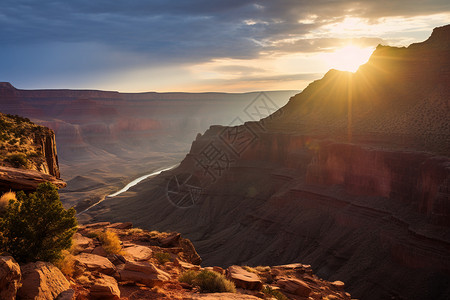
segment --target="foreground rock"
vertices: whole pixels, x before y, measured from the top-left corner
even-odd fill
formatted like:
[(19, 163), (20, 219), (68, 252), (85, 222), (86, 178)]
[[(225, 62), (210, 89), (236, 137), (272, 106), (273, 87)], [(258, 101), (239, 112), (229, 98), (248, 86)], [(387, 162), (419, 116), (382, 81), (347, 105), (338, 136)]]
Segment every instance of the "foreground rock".
[(116, 271), (116, 267), (111, 263), (111, 261), (104, 257), (94, 254), (82, 253), (74, 257), (77, 265), (90, 271), (97, 271), (104, 274), (108, 275), (112, 275)]
[(57, 267), (48, 262), (39, 262), (29, 263), (21, 267), (22, 275), (22, 286), (17, 293), (18, 299), (27, 300), (33, 300), (37, 299), (41, 300), (52, 300), (57, 298), (62, 293), (70, 289), (70, 285), (68, 281)]
[(0, 256), (0, 299), (5, 300), (15, 300), (17, 291), (20, 286), (21, 278), (21, 272), (19, 264), (10, 256)]
[(158, 285), (161, 285), (163, 281), (167, 281), (171, 278), (169, 274), (157, 268), (154, 264), (146, 262), (127, 262), (119, 272), (121, 282), (122, 281), (132, 281), (141, 283), (151, 287)]
[(116, 280), (112, 277), (99, 273), (95, 277), (95, 278), (91, 287), (90, 288), (90, 295), (92, 299), (120, 299), (120, 292), (118, 284)]
[(251, 290), (261, 290), (262, 286), (262, 283), (258, 276), (254, 273), (249, 272), (243, 269), (242, 267), (238, 266), (231, 266), (227, 269), (226, 274), (227, 272), (227, 277), (235, 283), (236, 287)]

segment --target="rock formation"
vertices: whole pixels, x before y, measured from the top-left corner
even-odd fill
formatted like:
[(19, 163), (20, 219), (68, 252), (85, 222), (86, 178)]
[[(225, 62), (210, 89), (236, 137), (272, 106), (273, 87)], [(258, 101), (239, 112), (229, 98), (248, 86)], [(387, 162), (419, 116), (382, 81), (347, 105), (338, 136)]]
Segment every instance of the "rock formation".
[(24, 118), (18, 116), (6, 115), (0, 113), (0, 125), (1, 129), (0, 148), (0, 191), (17, 190), (34, 191), (39, 183), (49, 181), (60, 187), (67, 185), (60, 179), (60, 175), (55, 140), (55, 134), (51, 129), (37, 125)]
[[(263, 120), (234, 127), (213, 126), (194, 141), (189, 153), (178, 168), (135, 186), (130, 193), (102, 203), (88, 213), (97, 221), (133, 221), (140, 227), (162, 230), (177, 230), (192, 240), (206, 264), (227, 267), (234, 264), (275, 265), (300, 261), (311, 264), (318, 274), (330, 280), (343, 280), (354, 296), (368, 299), (450, 299), (450, 232), (450, 117), (449, 110), (450, 88), (450, 25), (435, 29), (427, 41), (400, 48), (378, 46), (368, 62), (354, 74), (331, 70), (320, 80), (313, 82), (301, 93), (291, 98), (286, 106)], [(284, 288), (300, 292), (302, 283), (284, 282)]]

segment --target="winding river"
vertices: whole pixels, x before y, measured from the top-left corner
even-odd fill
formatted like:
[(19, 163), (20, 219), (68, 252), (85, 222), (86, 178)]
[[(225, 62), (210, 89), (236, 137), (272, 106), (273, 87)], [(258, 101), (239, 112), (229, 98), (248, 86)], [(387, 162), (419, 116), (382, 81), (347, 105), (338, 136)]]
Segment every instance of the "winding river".
[(110, 198), (115, 197), (127, 191), (132, 187), (136, 185), (142, 181), (150, 177), (156, 176), (165, 171), (170, 170), (179, 165), (175, 163), (175, 165), (152, 172), (154, 173), (147, 174), (137, 178), (130, 182), (117, 192), (107, 195), (78, 214), (80, 214), (85, 213), (93, 207), (104, 201), (106, 198)]

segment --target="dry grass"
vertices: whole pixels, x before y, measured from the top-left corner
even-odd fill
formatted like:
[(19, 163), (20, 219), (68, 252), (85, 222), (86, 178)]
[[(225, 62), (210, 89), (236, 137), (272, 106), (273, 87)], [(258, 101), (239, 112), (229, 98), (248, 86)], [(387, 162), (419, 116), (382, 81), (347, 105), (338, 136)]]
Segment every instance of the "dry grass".
[(274, 289), (269, 286), (265, 285), (261, 291), (266, 295), (270, 297), (273, 297), (278, 300), (288, 300), (288, 298), (283, 294), (279, 291)]
[(69, 276), (73, 276), (75, 270), (74, 265), (75, 267), (75, 262), (74, 257), (69, 251), (65, 250), (63, 250), (61, 259), (55, 262), (55, 264), (61, 271), (64, 275)]
[(142, 233), (144, 231), (140, 228), (132, 228), (128, 230), (127, 235), (131, 235), (138, 234)]
[(261, 272), (265, 272), (270, 271), (270, 267), (266, 266), (256, 266), (258, 267), (243, 266), (242, 268), (249, 272), (256, 273), (254, 274), (259, 274)]
[(199, 286), (202, 292), (210, 293), (219, 292), (228, 292), (235, 293), (236, 289), (234, 283), (229, 280), (223, 275), (213, 271), (204, 270), (200, 272), (198, 271), (189, 270), (181, 275), (179, 278), (179, 282), (184, 282), (194, 286)]
[(172, 257), (169, 253), (163, 252), (156, 252), (158, 253), (154, 253), (154, 257), (158, 260), (159, 263), (163, 265), (164, 264), (167, 262), (172, 261)]
[(98, 233), (98, 238), (102, 244), (102, 246), (107, 253), (112, 254), (122, 254), (122, 251), (121, 242), (117, 234), (113, 232), (106, 230), (108, 231)]
[(10, 200), (17, 201), (15, 192), (10, 191), (5, 193), (0, 197), (0, 211), (2, 211), (6, 208), (10, 201)]

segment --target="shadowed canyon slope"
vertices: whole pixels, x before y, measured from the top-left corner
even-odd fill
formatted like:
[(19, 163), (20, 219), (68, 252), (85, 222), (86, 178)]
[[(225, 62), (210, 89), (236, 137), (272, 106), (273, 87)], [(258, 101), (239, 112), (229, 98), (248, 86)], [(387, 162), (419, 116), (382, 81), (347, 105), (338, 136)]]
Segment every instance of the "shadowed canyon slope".
[(140, 227), (180, 231), (193, 241), (205, 265), (257, 264), (277, 264), (298, 261), (312, 264), (314, 271), (329, 280), (340, 279), (346, 282), (352, 295), (364, 299), (450, 299), (450, 163), (449, 159), (450, 139), (450, 25), (435, 29), (427, 41), (404, 48), (378, 46), (368, 62), (354, 74), (332, 70), (301, 93), (290, 99), (289, 103), (277, 112), (259, 122), (251, 122), (235, 127), (213, 126), (193, 142), (190, 152), (177, 169), (165, 172), (156, 178), (142, 182), (123, 195), (106, 201), (89, 212), (91, 219), (111, 221), (130, 220)]
[[(52, 128), (56, 135), (61, 172), (67, 182), (67, 188), (60, 191), (63, 203), (67, 206), (79, 205), (76, 210), (80, 211), (105, 196), (116, 191), (135, 178), (159, 168), (171, 166), (180, 161), (198, 132), (203, 132), (212, 123), (225, 125), (231, 124), (234, 119), (253, 120), (244, 113), (246, 108), (260, 93), (229, 94), (225, 93), (125, 93), (89, 90), (22, 90), (14, 88), (10, 83), (0, 83), (0, 112), (29, 116), (33, 122)], [(276, 107), (281, 107), (296, 91), (265, 92), (273, 101)]]

